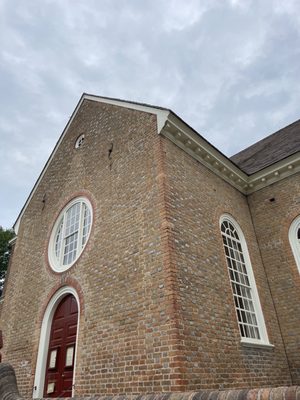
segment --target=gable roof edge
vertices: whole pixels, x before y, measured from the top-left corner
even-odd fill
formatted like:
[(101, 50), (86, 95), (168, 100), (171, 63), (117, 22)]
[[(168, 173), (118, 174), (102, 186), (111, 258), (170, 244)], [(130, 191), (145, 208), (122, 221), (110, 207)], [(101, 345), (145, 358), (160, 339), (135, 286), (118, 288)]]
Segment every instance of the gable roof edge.
[(107, 97), (103, 97), (85, 93), (81, 96), (85, 99), (89, 100), (108, 104), (135, 110), (148, 113), (155, 114), (157, 117), (157, 126), (158, 132), (159, 134), (165, 124), (167, 117), (171, 110), (162, 107), (156, 106), (124, 100), (113, 98)]
[(170, 110), (165, 108), (128, 101), (106, 97), (97, 96), (85, 93), (83, 93), (76, 106), (73, 112), (61, 134), (54, 148), (45, 164), (32, 189), (14, 224), (13, 223), (13, 228), (17, 236), (21, 219), (38, 186), (44, 175), (56, 152), (67, 132), (76, 115), (82, 104), (85, 100), (95, 101), (109, 104), (136, 110), (153, 114), (157, 115), (157, 124), (158, 134), (164, 126), (170, 112)]
[(83, 93), (42, 170), (15, 222), (13, 228), (17, 235), (21, 219), (38, 186), (55, 154), (82, 104), (84, 100), (87, 100), (99, 102), (153, 114), (157, 116), (157, 133), (167, 138), (187, 153), (206, 167), (242, 193), (246, 195), (254, 192), (262, 188), (300, 171), (300, 151), (284, 160), (279, 161), (272, 164), (253, 174), (247, 174), (233, 161), (214, 146), (172, 111), (166, 108), (129, 101), (114, 98), (104, 97)]
[(13, 228), (17, 236), (20, 223), (20, 221), (26, 209), (28, 204), (32, 198), (38, 185), (43, 177), (46, 171), (48, 166), (52, 160), (55, 154), (57, 149), (61, 142), (64, 136), (80, 107), (83, 101), (84, 94), (83, 93), (75, 108), (73, 112), (61, 134), (55, 146), (45, 164), (32, 189), (27, 198), (25, 203), (20, 212), (14, 224), (13, 223)]
[(170, 140), (185, 152), (205, 166), (210, 170), (243, 194), (248, 195), (283, 179), (300, 172), (300, 151), (297, 152), (284, 159), (278, 161), (253, 174), (247, 174), (227, 156), (222, 153), (191, 127), (175, 114), (171, 112), (167, 121), (161, 132), (161, 134)]
[(241, 170), (238, 166), (225, 155), (179, 117), (175, 113), (171, 112), (165, 125), (161, 132), (162, 135), (166, 137), (183, 150), (210, 170), (237, 189), (244, 194), (247, 194), (248, 182), (248, 175)]

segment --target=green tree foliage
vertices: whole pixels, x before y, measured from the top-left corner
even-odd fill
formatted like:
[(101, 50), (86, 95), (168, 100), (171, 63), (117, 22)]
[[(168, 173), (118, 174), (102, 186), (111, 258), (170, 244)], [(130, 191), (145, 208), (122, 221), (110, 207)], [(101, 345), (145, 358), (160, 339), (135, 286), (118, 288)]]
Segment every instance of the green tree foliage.
[(8, 265), (11, 250), (10, 247), (9, 242), (15, 235), (12, 229), (5, 229), (0, 226), (0, 296), (1, 296), (6, 273)]

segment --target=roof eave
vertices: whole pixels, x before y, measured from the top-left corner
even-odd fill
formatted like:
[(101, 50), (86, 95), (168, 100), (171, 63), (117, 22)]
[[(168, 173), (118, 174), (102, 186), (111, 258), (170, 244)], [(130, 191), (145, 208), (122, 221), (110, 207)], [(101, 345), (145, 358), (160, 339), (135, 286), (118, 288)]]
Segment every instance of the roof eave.
[(160, 107), (152, 106), (144, 104), (131, 102), (112, 98), (96, 96), (87, 93), (83, 93), (74, 110), (69, 120), (66, 125), (46, 163), (39, 176), (26, 201), (19, 214), (13, 226), (13, 228), (16, 234), (18, 233), (20, 222), (23, 215), (26, 209), (28, 204), (32, 198), (34, 194), (36, 189), (44, 175), (56, 152), (59, 146), (67, 132), (71, 124), (78, 112), (82, 104), (86, 100), (100, 102), (136, 110), (153, 114), (157, 115), (157, 124), (158, 134), (164, 126), (169, 114), (170, 114), (170, 110)]
[(183, 150), (234, 187), (243, 193), (246, 194), (248, 186), (248, 175), (242, 171), (226, 156), (212, 145), (204, 138), (174, 113), (170, 113), (168, 120), (161, 132), (162, 135), (166, 137)]
[(149, 113), (156, 115), (157, 119), (157, 132), (170, 140), (187, 153), (242, 193), (246, 195), (293, 174), (300, 171), (300, 151), (284, 160), (279, 161), (268, 167), (254, 174), (249, 175), (242, 171), (237, 165), (210, 143), (172, 111), (165, 108), (107, 97), (96, 96), (91, 94), (83, 93), (44, 167), (18, 216), (13, 228), (17, 235), (21, 219), (37, 187), (44, 175), (58, 148), (80, 108), (84, 100), (90, 100)]
[(269, 185), (279, 181), (300, 171), (300, 151), (286, 158), (276, 162), (253, 174), (249, 175), (242, 171), (238, 166), (189, 126), (175, 114), (171, 112), (167, 121), (161, 132), (161, 134), (169, 139), (175, 144), (191, 156), (242, 193), (248, 195)]

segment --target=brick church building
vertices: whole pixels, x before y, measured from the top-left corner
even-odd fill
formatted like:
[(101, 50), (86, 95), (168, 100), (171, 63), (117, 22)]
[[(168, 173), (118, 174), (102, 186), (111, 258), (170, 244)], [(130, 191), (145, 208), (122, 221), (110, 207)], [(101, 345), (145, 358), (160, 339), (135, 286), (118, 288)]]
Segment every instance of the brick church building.
[(14, 366), (22, 396), (29, 397), (59, 397), (141, 393), (293, 385), (300, 383), (300, 120), (246, 149), (229, 159), (169, 109), (84, 94), (37, 181), (14, 226), (17, 236), (0, 307), (0, 320), (4, 346), (2, 350), (3, 359)]

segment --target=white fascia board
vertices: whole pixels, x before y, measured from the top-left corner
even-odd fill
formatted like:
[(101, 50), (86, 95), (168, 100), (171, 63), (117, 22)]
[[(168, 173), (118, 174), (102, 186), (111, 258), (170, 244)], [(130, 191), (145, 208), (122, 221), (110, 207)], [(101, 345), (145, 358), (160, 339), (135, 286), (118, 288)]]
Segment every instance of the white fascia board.
[(83, 94), (43, 169), (32, 190), (13, 227), (16, 234), (18, 234), (20, 221), (39, 184), (43, 177), (56, 152), (78, 112), (84, 100), (94, 101), (131, 109), (156, 115), (157, 119), (157, 133), (161, 134), (169, 139), (179, 147), (189, 154), (227, 182), (244, 194), (249, 194), (300, 171), (300, 153), (296, 154), (278, 162), (254, 174), (249, 176), (239, 169), (229, 158), (224, 155), (182, 120), (178, 116), (167, 109), (142, 104), (104, 97), (96, 96), (88, 94)]
[(127, 102), (122, 100), (114, 99), (86, 94), (83, 95), (83, 100), (85, 99), (102, 103), (105, 103), (139, 111), (153, 114), (157, 116), (157, 125), (158, 133), (160, 133), (170, 113), (170, 110), (150, 106), (136, 103), (132, 102)]
[(48, 167), (56, 153), (56, 152), (64, 137), (67, 131), (78, 111), (81, 105), (84, 100), (84, 96), (83, 94), (77, 105), (73, 113), (63, 131), (53, 150), (44, 167), (36, 182), (25, 203), (16, 221), (13, 226), (13, 228), (17, 236), (19, 228), (21, 219), (26, 209), (34, 194)]
[(249, 188), (247, 193), (249, 194), (268, 186), (281, 180), (288, 177), (300, 172), (300, 151), (294, 154), (267, 167), (253, 174), (249, 178)]
[(178, 117), (174, 114), (170, 113), (169, 117), (164, 127), (160, 133), (166, 137), (191, 156), (223, 179), (242, 193), (247, 195), (270, 185), (296, 173), (300, 172), (300, 151), (263, 169), (251, 175), (248, 175), (242, 171), (228, 158), (219, 151)]
[(175, 115), (171, 115), (169, 119), (177, 128), (181, 130), (185, 130), (186, 135), (196, 140), (207, 153), (221, 162), (232, 172), (238, 175), (241, 179), (246, 180), (248, 176), (235, 165), (229, 158), (224, 155), (217, 149), (206, 140), (199, 134), (177, 117)]
[(230, 160), (190, 127), (174, 114), (170, 114), (165, 126), (161, 132), (162, 135), (168, 138), (187, 153), (197, 160), (234, 187), (246, 195), (248, 184), (248, 175), (242, 171)]
[(97, 102), (109, 104), (153, 114), (157, 116), (157, 127), (159, 134), (164, 126), (170, 112), (169, 110), (154, 107), (136, 103), (107, 98), (105, 97), (95, 96), (87, 94), (83, 94), (80, 99), (61, 135), (43, 169), (35, 184), (20, 213), (16, 221), (13, 226), (16, 236), (18, 232), (21, 219), (25, 211), (46, 171), (56, 153), (57, 150), (65, 136), (69, 128), (77, 114), (84, 100), (96, 101)]

